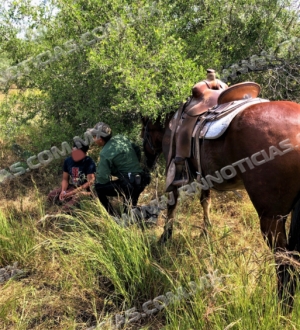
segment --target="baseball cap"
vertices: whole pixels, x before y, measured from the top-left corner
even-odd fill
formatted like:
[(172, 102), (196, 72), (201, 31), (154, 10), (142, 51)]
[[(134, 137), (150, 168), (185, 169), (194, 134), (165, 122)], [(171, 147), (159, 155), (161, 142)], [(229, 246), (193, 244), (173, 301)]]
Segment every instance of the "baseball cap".
[(207, 71), (206, 69), (207, 73), (215, 73), (215, 70), (213, 69), (207, 69)]
[(94, 127), (87, 130), (91, 135), (99, 137), (106, 137), (110, 135), (111, 135), (111, 129), (108, 125), (103, 122), (98, 122)]

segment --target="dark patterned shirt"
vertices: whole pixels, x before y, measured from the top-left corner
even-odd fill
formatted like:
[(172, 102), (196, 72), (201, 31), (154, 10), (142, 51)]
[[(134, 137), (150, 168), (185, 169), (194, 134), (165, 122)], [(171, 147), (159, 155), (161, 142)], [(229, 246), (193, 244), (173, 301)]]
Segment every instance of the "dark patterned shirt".
[(78, 162), (75, 162), (72, 157), (69, 157), (65, 159), (63, 167), (63, 171), (68, 173), (70, 176), (70, 183), (76, 186), (80, 186), (87, 182), (87, 176), (88, 174), (92, 174), (96, 172), (96, 167), (94, 161), (88, 156), (87, 155), (84, 159)]

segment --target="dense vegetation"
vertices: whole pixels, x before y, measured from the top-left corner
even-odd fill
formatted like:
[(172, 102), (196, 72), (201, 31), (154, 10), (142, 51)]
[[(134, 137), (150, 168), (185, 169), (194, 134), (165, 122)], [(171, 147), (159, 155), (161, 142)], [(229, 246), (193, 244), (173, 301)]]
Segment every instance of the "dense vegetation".
[[(299, 58), (300, 42), (299, 3), (287, 0), (184, 1), (60, 0), (46, 0), (39, 3), (28, 0), (8, 0), (0, 4), (0, 171), (17, 162), (24, 163), (28, 157), (72, 139), (76, 135), (82, 136), (85, 130), (101, 120), (111, 125), (114, 131), (124, 133), (140, 144), (140, 116), (161, 117), (177, 108), (180, 103), (189, 96), (192, 85), (205, 77), (206, 68), (213, 68), (231, 84), (250, 80), (260, 83), (264, 98), (300, 101), (300, 81)], [(61, 181), (61, 159), (45, 166), (0, 185), (0, 268), (17, 262), (23, 273), (0, 285), (0, 329), (87, 329), (135, 306), (142, 313), (144, 303), (181, 286), (187, 290), (191, 280), (201, 287), (195, 294), (176, 301), (152, 316), (142, 318), (126, 327), (138, 329), (300, 329), (298, 297), (293, 314), (283, 317), (277, 305), (274, 261), (260, 234), (257, 216), (246, 194), (242, 193), (241, 199), (232, 193), (214, 196), (213, 225), (207, 236), (203, 235), (199, 221), (202, 217), (197, 196), (178, 208), (174, 240), (163, 248), (157, 245), (164, 217), (159, 218), (158, 226), (143, 230), (139, 227), (121, 228), (109, 219), (97, 201), (85, 201), (75, 216), (44, 217), (49, 211), (45, 203), (45, 194)], [(147, 203), (163, 193), (163, 166), (156, 169), (152, 183), (141, 196), (140, 203)], [(98, 149), (92, 146), (89, 154), (97, 160)], [(214, 283), (207, 274), (220, 274)], [(200, 283), (203, 276), (208, 278), (208, 286)], [(243, 70), (245, 63), (251, 64), (248, 72)]]
[[(131, 2), (119, 0), (108, 1), (94, 0), (72, 0), (45, 1), (39, 6), (31, 6), (29, 1), (8, 1), (0, 8), (2, 33), (0, 37), (1, 55), (0, 67), (15, 66), (14, 70), (3, 70), (0, 85), (6, 95), (12, 87), (20, 89), (18, 95), (8, 99), (2, 104), (1, 113), (2, 123), (1, 130), (13, 137), (13, 132), (34, 119), (39, 126), (38, 133), (43, 135), (45, 139), (34, 139), (36, 128), (33, 133), (32, 143), (40, 147), (72, 137), (101, 119), (106, 121), (118, 131), (131, 131), (135, 136), (136, 130), (132, 131), (132, 121), (138, 123), (139, 115), (148, 115), (156, 117), (176, 109), (179, 103), (188, 97), (193, 84), (205, 77), (205, 69), (212, 66), (221, 74), (223, 69), (247, 59), (254, 55), (260, 55), (262, 51), (279, 57), (283, 60), (270, 63), (270, 69), (249, 77), (244, 75), (234, 81), (254, 79), (262, 84), (264, 95), (274, 98), (299, 98), (299, 67), (297, 63), (299, 48), (299, 22), (296, 9), (289, 5), (289, 1), (269, 0), (254, 1), (250, 0), (229, 1), (225, 3), (217, 1), (167, 1), (151, 2), (147, 1)], [(23, 33), (18, 32), (23, 21)], [(12, 117), (11, 109), (17, 110)], [(27, 23), (24, 31), (24, 19)]]

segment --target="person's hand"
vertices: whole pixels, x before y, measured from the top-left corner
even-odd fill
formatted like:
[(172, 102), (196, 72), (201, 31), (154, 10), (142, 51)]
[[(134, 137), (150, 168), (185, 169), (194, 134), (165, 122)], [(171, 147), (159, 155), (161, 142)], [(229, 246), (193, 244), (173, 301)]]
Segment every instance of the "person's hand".
[(64, 200), (67, 196), (67, 195), (66, 191), (61, 191), (60, 196), (59, 194), (59, 199), (60, 201)]
[(75, 194), (74, 191), (75, 190), (69, 192), (64, 195), (64, 199), (68, 198), (69, 197), (70, 197)]

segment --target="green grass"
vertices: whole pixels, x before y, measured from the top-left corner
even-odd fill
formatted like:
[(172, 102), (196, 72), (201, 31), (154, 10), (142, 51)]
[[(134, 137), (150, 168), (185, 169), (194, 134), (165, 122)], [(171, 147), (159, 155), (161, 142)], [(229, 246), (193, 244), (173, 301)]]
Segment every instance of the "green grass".
[[(0, 285), (0, 329), (84, 329), (102, 322), (118, 314), (123, 315), (126, 310), (135, 307), (137, 311), (142, 313), (144, 303), (168, 292), (178, 294), (179, 286), (191, 294), (190, 281), (197, 283), (197, 290), (186, 298), (182, 297), (151, 317), (146, 317), (134, 324), (127, 324), (126, 329), (252, 329), (300, 329), (299, 307), (299, 296), (297, 294), (293, 314), (282, 316), (276, 294), (276, 278), (273, 256), (262, 239), (255, 211), (244, 193), (242, 201), (231, 193), (213, 196), (212, 227), (206, 237), (201, 231), (202, 214), (197, 197), (179, 206), (174, 228), (174, 238), (163, 247), (158, 245), (157, 241), (162, 231), (162, 222), (155, 228), (143, 230), (136, 226), (125, 228), (118, 226), (104, 211), (98, 201), (84, 201), (81, 209), (73, 216), (62, 215), (38, 221), (44, 214), (44, 198), (34, 189), (32, 193), (32, 204), (22, 205), (22, 211), (16, 207), (3, 209), (0, 214), (0, 268), (17, 261), (24, 274)], [(151, 201), (153, 194), (153, 185), (146, 193)]]

